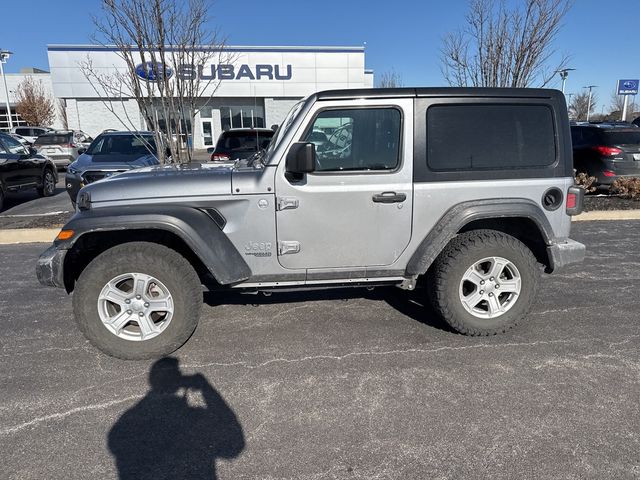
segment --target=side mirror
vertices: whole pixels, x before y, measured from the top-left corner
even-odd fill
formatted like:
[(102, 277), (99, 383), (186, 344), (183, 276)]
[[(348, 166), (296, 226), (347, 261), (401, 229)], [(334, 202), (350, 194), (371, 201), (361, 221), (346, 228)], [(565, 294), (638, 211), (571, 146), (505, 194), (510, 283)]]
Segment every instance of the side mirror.
[(84, 154), (87, 150), (87, 148), (83, 147), (79, 148), (78, 149), (78, 153), (79, 155)]
[(34, 156), (38, 154), (38, 151), (33, 147), (31, 145), (28, 149), (30, 156)]
[(316, 159), (315, 145), (313, 143), (297, 142), (292, 145), (286, 157), (286, 172), (294, 174), (303, 174), (315, 171)]

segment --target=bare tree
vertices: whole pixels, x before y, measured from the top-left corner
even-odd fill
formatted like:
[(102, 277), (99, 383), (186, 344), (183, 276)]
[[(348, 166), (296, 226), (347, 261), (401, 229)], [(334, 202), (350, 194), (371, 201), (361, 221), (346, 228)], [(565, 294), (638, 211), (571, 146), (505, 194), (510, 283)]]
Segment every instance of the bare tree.
[[(81, 66), (85, 75), (107, 107), (126, 128), (135, 130), (136, 120), (130, 118), (122, 105), (122, 99), (134, 98), (141, 114), (149, 128), (155, 131), (159, 138), (161, 131), (165, 132), (170, 143), (171, 157), (176, 162), (192, 161), (192, 148), (182, 149), (183, 140), (193, 135), (195, 115), (209, 100), (219, 84), (220, 67), (231, 62), (231, 57), (224, 51), (224, 42), (216, 31), (207, 27), (208, 13), (213, 9), (210, 0), (101, 0), (102, 16), (93, 18), (97, 32), (94, 39), (98, 44), (115, 46), (117, 54), (123, 61), (127, 68), (107, 71), (95, 67), (89, 57)], [(164, 152), (158, 152), (164, 161)]]
[(378, 87), (383, 88), (396, 88), (404, 86), (403, 82), (402, 75), (395, 71), (395, 68), (387, 71), (383, 72), (378, 83)]
[(590, 114), (594, 113), (597, 102), (597, 97), (596, 93), (592, 93), (591, 98), (591, 104), (589, 109), (589, 91), (584, 91), (573, 96), (569, 108), (569, 117), (575, 120), (586, 120), (588, 110), (590, 110)]
[(16, 111), (25, 122), (29, 125), (50, 126), (55, 119), (55, 106), (54, 101), (45, 88), (41, 80), (36, 80), (32, 77), (26, 77), (18, 86), (15, 93), (16, 101)]
[[(617, 89), (612, 91), (611, 97), (610, 112), (613, 117), (617, 117), (616, 120), (620, 120), (624, 107), (625, 96), (617, 94)], [(635, 96), (630, 96), (627, 106), (627, 112), (628, 116), (637, 110), (637, 106), (635, 103)]]
[(517, 0), (515, 6), (509, 7), (505, 0), (470, 0), (468, 13), (465, 18), (465, 27), (445, 35), (441, 49), (441, 70), (446, 81), (453, 86), (500, 87), (520, 87), (547, 86), (559, 70), (566, 68), (569, 58), (566, 54), (559, 56), (554, 46), (555, 39), (562, 26), (562, 21), (572, 5), (572, 0)]
[(58, 112), (57, 112), (64, 130), (68, 130), (69, 129), (67, 112), (66, 109), (66, 100), (61, 98), (62, 99), (58, 99), (57, 106)]

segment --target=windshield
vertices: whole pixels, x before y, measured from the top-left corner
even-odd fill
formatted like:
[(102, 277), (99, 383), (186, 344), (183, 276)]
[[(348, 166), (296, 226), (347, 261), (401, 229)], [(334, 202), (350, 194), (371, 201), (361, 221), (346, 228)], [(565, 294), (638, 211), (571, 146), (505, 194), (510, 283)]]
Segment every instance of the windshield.
[(104, 158), (93, 158), (98, 161), (102, 160), (105, 161), (111, 160), (106, 156), (112, 155), (143, 156), (150, 154), (156, 155), (156, 148), (155, 139), (149, 135), (100, 135), (90, 146), (86, 153), (97, 157), (104, 156)]
[(613, 145), (623, 145), (640, 144), (640, 129), (637, 131), (608, 131), (603, 134), (607, 143)]
[(221, 136), (216, 147), (216, 151), (234, 152), (247, 151), (257, 151), (267, 147), (273, 135), (273, 132), (231, 132), (229, 131)]
[(271, 154), (277, 147), (281, 141), (284, 135), (289, 128), (293, 123), (297, 117), (306, 101), (306, 99), (303, 99), (292, 107), (292, 108), (283, 122), (278, 128), (269, 145), (266, 152), (266, 158), (268, 158)]

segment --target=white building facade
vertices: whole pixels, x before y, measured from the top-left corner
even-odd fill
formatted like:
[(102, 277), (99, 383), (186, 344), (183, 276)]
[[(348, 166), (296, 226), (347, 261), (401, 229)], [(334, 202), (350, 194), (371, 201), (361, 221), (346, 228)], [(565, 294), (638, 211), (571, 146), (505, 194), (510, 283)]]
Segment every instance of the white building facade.
[[(270, 127), (281, 122), (289, 110), (299, 99), (318, 91), (333, 89), (366, 88), (373, 86), (373, 72), (365, 69), (365, 47), (226, 47), (224, 51), (226, 62), (216, 61), (203, 65), (181, 66), (205, 82), (199, 111), (191, 128), (194, 149), (213, 147), (223, 129), (245, 127)], [(82, 130), (94, 137), (105, 129), (147, 129), (135, 100), (124, 93), (116, 97), (107, 94), (86, 75), (88, 64), (94, 72), (107, 75), (117, 71), (126, 72), (126, 66), (114, 48), (91, 45), (48, 45), (48, 52), (52, 89), (56, 98), (64, 100), (69, 128)]]

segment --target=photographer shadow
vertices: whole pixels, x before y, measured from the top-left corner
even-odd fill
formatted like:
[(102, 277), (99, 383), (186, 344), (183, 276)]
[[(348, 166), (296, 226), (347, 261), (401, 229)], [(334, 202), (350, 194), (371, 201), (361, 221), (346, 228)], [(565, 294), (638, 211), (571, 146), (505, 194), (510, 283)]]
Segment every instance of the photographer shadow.
[(183, 375), (179, 368), (179, 361), (172, 356), (155, 361), (149, 372), (150, 390), (145, 397), (123, 414), (113, 426), (108, 435), (108, 446), (115, 459), (120, 479), (166, 479), (171, 478), (216, 479), (216, 459), (234, 459), (244, 450), (245, 442), (242, 427), (235, 414), (222, 397), (201, 374)]

